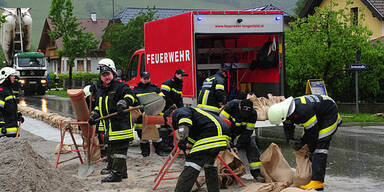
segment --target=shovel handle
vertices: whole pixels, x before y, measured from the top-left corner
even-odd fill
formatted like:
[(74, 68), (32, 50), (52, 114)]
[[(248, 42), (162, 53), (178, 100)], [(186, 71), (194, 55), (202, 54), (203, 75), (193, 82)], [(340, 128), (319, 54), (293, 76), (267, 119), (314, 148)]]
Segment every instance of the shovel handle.
[[(113, 113), (112, 113), (108, 115), (101, 117), (95, 120), (96, 121), (104, 120), (104, 119), (112, 117), (117, 115), (119, 113), (115, 112)], [(141, 106), (128, 108), (124, 110), (122, 111), (124, 112), (128, 112), (141, 109), (145, 106), (139, 105)]]

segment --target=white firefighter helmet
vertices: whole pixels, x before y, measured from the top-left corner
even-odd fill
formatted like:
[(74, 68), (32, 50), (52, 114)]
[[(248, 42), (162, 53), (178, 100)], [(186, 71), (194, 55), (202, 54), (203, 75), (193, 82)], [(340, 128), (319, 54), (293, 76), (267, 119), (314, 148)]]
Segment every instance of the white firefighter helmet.
[(83, 89), (85, 97), (85, 98), (91, 95), (90, 89), (91, 85), (88, 85), (83, 88)]
[(13, 68), (9, 67), (5, 67), (1, 69), (0, 72), (0, 84), (4, 82), (7, 78), (8, 77), (11, 75), (15, 75), (16, 74), (16, 70)]
[(271, 124), (279, 125), (281, 123), (286, 120), (287, 117), (290, 111), (291, 113), (294, 109), (293, 97), (289, 97), (282, 102), (275, 104), (270, 107), (268, 111), (268, 118)]
[(117, 73), (116, 68), (114, 63), (112, 59), (107, 58), (103, 58), (105, 59), (102, 59), (98, 62), (99, 66), (103, 66), (104, 65), (112, 69), (112, 70), (116, 75)]

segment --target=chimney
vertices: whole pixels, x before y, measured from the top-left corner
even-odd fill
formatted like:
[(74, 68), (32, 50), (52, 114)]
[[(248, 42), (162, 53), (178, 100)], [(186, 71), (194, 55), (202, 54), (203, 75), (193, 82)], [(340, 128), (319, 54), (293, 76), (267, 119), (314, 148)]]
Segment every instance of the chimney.
[(92, 12), (94, 13), (91, 13), (91, 18), (92, 22), (97, 22), (96, 12)]

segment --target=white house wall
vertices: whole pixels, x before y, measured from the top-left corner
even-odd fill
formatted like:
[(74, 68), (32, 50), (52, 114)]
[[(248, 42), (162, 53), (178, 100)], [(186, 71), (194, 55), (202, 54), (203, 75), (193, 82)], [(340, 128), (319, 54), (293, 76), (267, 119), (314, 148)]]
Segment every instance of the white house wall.
[[(56, 72), (65, 74), (69, 72), (68, 70), (69, 68), (67, 67), (68, 63), (68, 57), (62, 57), (61, 60), (51, 60), (48, 66), (48, 72)], [(97, 66), (98, 68), (98, 61), (104, 58), (92, 57), (88, 57), (86, 58), (76, 58), (74, 62), (74, 67), (72, 68), (73, 72), (78, 72), (77, 69), (78, 66), (77, 65), (78, 60), (82, 60), (85, 64), (84, 65), (84, 71), (80, 71), (83, 72), (87, 72), (87, 69), (86, 60), (90, 60), (91, 62), (91, 68), (90, 73), (98, 73)], [(59, 71), (59, 65), (61, 65), (61, 71)], [(56, 65), (55, 66), (55, 62), (59, 62), (58, 61), (60, 62)]]

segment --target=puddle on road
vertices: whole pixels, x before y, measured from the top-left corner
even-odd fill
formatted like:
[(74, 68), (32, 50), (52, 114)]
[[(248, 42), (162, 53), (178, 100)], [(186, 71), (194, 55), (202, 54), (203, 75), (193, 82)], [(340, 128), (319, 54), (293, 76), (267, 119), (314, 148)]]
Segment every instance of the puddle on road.
[(54, 98), (51, 96), (29, 96), (27, 97), (21, 97), (19, 103), (20, 105), (25, 106), (29, 106), (40, 110), (45, 112), (56, 113), (57, 113), (63, 116), (75, 118), (75, 113), (72, 108), (72, 105), (70, 99), (66, 98)]

